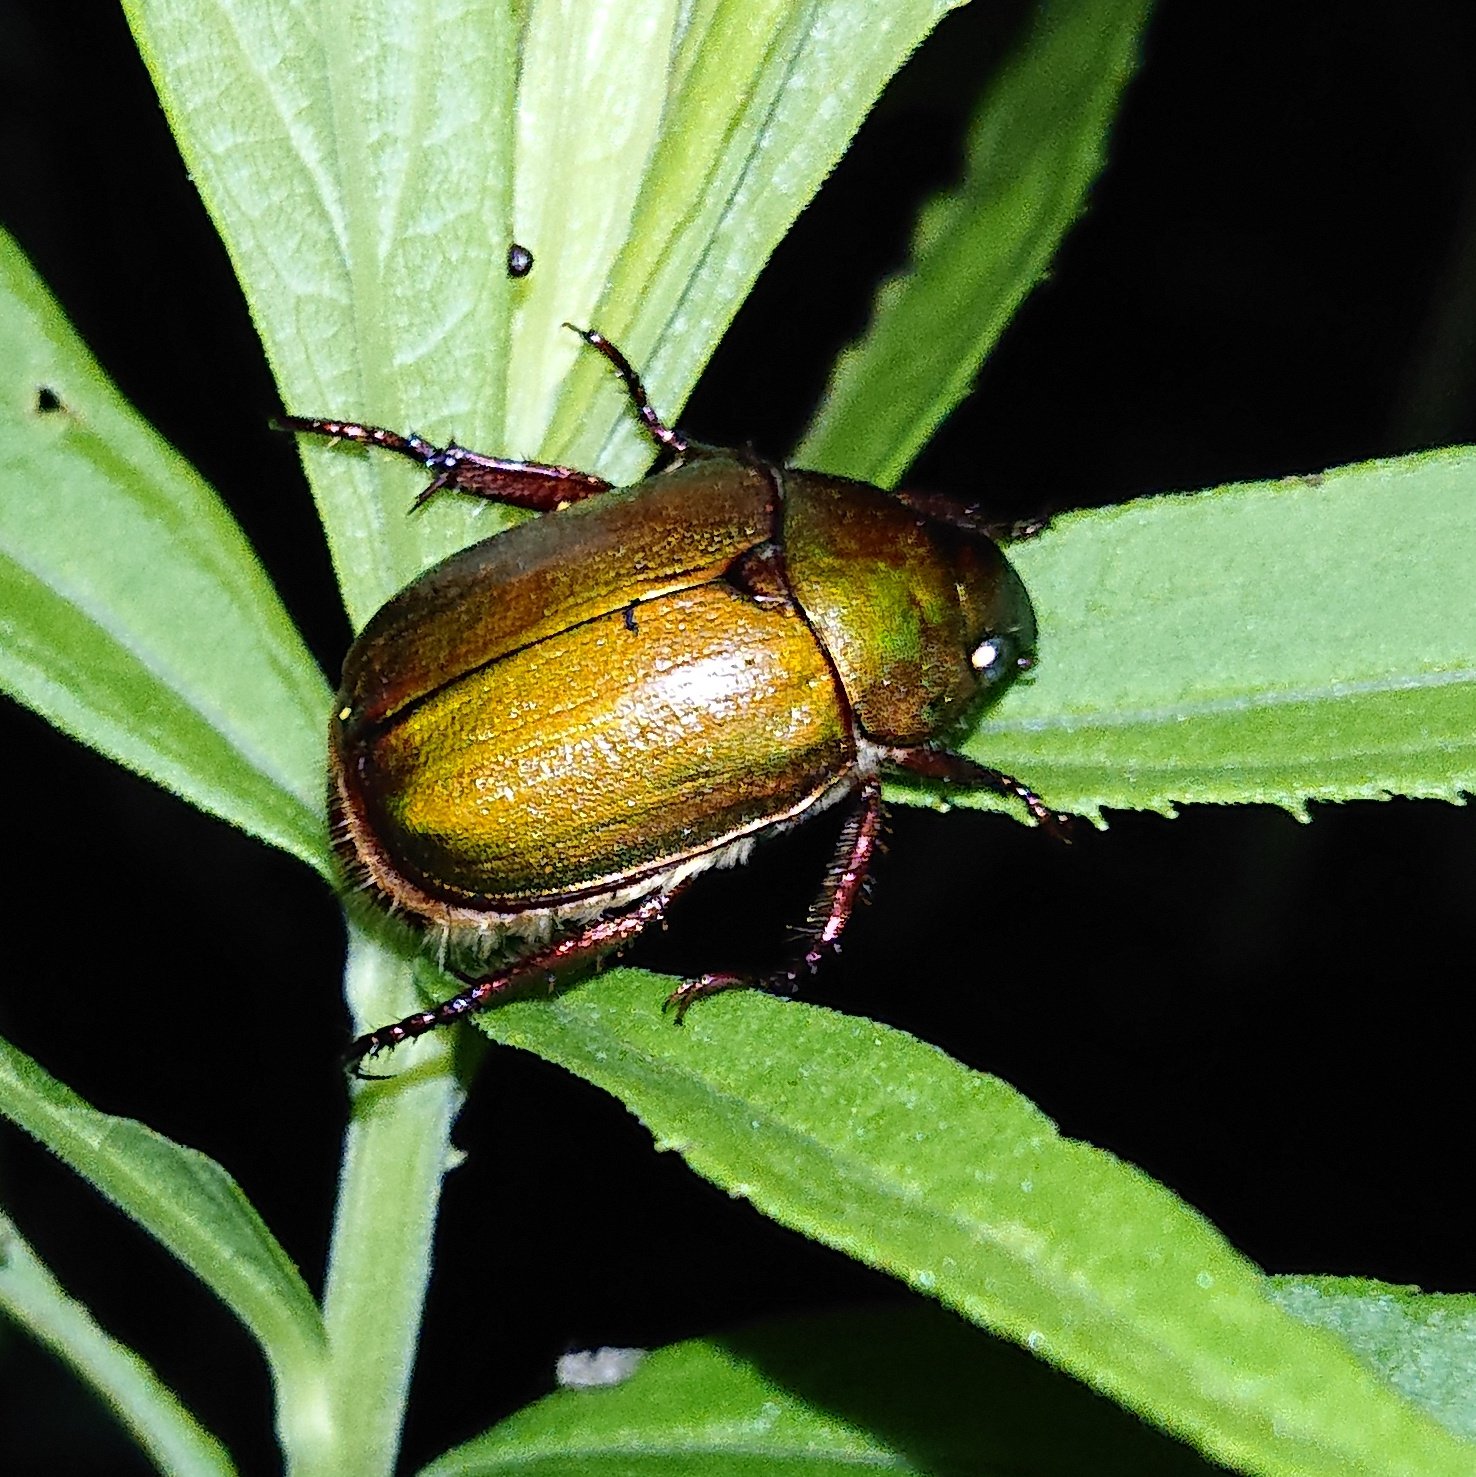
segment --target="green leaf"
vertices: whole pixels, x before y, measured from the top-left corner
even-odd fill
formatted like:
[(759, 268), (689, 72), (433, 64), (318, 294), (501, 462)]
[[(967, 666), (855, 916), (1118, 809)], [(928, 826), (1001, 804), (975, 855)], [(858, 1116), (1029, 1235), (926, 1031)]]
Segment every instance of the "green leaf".
[(77, 339), (11, 239), (0, 236), (0, 524), (0, 685), (60, 728), (202, 808), (328, 872), (321, 794), (325, 718), (331, 695), (240, 531), (207, 486), (127, 406)]
[(749, 994), (711, 1000), (678, 1031), (655, 1007), (664, 986), (648, 976), (617, 970), (551, 1001), (511, 1004), (477, 1019), (492, 1038), (532, 1050), (614, 1093), (650, 1128), (659, 1147), (678, 1151), (696, 1171), (780, 1222), (890, 1273), (1084, 1380), (1229, 1465), (1286, 1476), (1470, 1473), (1473, 1451), (1399, 1399), (1332, 1337), (1293, 1321), (1270, 1301), (1263, 1279), (1202, 1219), (1143, 1174), (1100, 1150), (1062, 1138), (1039, 1111), (999, 1080), (970, 1071), (930, 1046), (871, 1022)]
[(1302, 1321), (1337, 1333), (1394, 1388), (1459, 1436), (1476, 1440), (1476, 1295), (1431, 1294), (1363, 1279), (1326, 1277), (1278, 1277), (1271, 1279), (1271, 1292), (1277, 1303)]
[[(192, 176), (232, 258), (288, 408), (300, 413), (360, 418), (515, 456), (563, 456), (622, 480), (647, 465), (653, 455), (609, 369), (558, 326), (564, 319), (604, 329), (643, 370), (662, 409), (673, 416), (768, 256), (843, 151), (888, 78), (949, 7), (947, 0), (895, 0), (880, 11), (843, 0), (667, 0), (635, 10), (614, 0), (429, 0), (417, 7), (377, 0), (353, 8), (129, 0), (124, 5)], [(357, 625), (415, 571), (498, 523), (449, 498), (405, 519), (415, 473), (387, 458), (310, 448), (304, 455), (350, 613)], [(538, 262), (527, 279), (509, 281), (504, 264), (510, 239), (530, 246)]]
[(881, 1470), (957, 1477), (1076, 1477), (1089, 1472), (1133, 1473), (1135, 1477), (1207, 1477), (1211, 1470), (1198, 1456), (1017, 1351), (933, 1308), (911, 1306), (840, 1314), (756, 1328), (721, 1339), (691, 1341), (649, 1353), (625, 1382), (608, 1388), (566, 1389), (537, 1402), (432, 1464), (422, 1477), (478, 1477), (500, 1473), (658, 1477), (699, 1471), (728, 1477), (779, 1472), (798, 1477)]
[(138, 1355), (112, 1338), (95, 1321), (85, 1306), (69, 1297), (6, 1216), (0, 1213), (0, 1308), (88, 1382), (162, 1472), (187, 1477), (209, 1477), (236, 1471), (227, 1452), (193, 1417)]
[(820, 407), (795, 456), (796, 463), (891, 486), (971, 386), (979, 367), (1034, 284), (1044, 276), (1063, 236), (1084, 208), (1090, 185), (1104, 164), (1107, 132), (1132, 72), (1152, 0), (1049, 0), (1036, 8), (1029, 35), (980, 98), (969, 135), (964, 179), (959, 187), (935, 198), (919, 216), (906, 269), (880, 286), (866, 333), (838, 359)]
[(10, 1044), (0, 1040), (0, 1109), (147, 1231), (188, 1268), (242, 1321), (260, 1344), (271, 1367), (279, 1398), (279, 1425), (286, 1448), (299, 1456), (314, 1450), (333, 1424), (326, 1383), (327, 1342), (317, 1306), (297, 1271), (233, 1179), (209, 1157), (171, 1141), (135, 1121), (97, 1111)]
[[(880, 7), (840, 0), (693, 0), (683, 6), (667, 68), (663, 124), (619, 252), (607, 265), (608, 287), (588, 308), (592, 322), (613, 338), (642, 371), (655, 403), (673, 419), (770, 254), (841, 157), (888, 80), (958, 0), (892, 0)], [(577, 465), (596, 463), (605, 474), (623, 482), (648, 465), (652, 455), (603, 365), (565, 349), (572, 372), (563, 385), (548, 450)], [(528, 162), (519, 155), (519, 195)], [(662, 72), (648, 61), (645, 75)]]
[[(293, 0), (267, 5), (216, 0), (126, 0), (124, 8), (185, 162), (228, 250), (288, 410), (459, 434), (471, 445), (500, 451), (511, 288), (505, 272), (510, 223), (516, 33), (507, 0), (366, 0), (352, 6)], [(449, 500), (408, 519), (403, 475), (381, 458), (334, 456), (315, 450), (309, 461), (318, 505), (349, 611), (359, 625), (405, 578), (466, 539), (473, 514)]]
[(1383, 799), (1391, 793), (1453, 800), (1476, 787), (1476, 603), (1469, 597), (1476, 560), (1476, 450), (1456, 449), (1342, 468), (1322, 475), (1231, 487), (1186, 497), (1164, 496), (1062, 518), (1045, 533), (1010, 550), (1036, 604), (1042, 634), (1038, 668), (1008, 692), (963, 746), (978, 758), (1021, 776), (1058, 808), (1094, 816), (1101, 806), (1169, 811), (1182, 802), (1272, 803), (1301, 814), (1305, 800)]
[[(576, 360), (589, 352), (562, 325), (568, 320), (605, 326), (594, 305), (599, 302), (611, 265), (626, 241), (654, 149), (658, 146), (672, 80), (659, 61), (673, 55), (681, 7), (673, 0), (650, 0), (637, 7), (545, 0), (530, 6), (523, 33), (517, 92), (517, 163), (514, 212), (519, 239), (541, 244), (534, 278), (518, 289), (512, 354), (508, 367), (509, 433), (512, 445), (545, 446), (562, 389)], [(599, 179), (598, 189), (570, 188), (570, 182)]]

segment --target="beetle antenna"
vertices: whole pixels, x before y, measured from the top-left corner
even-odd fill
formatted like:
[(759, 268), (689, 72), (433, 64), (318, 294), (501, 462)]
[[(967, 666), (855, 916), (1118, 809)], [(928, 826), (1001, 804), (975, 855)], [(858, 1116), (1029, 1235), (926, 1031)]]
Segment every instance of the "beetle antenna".
[(621, 378), (639, 416), (653, 438), (661, 447), (674, 455), (680, 456), (688, 450), (689, 442), (681, 432), (667, 426), (660, 418), (652, 406), (642, 381), (618, 347), (597, 330), (581, 328), (567, 321), (563, 326), (574, 332), (609, 361)]

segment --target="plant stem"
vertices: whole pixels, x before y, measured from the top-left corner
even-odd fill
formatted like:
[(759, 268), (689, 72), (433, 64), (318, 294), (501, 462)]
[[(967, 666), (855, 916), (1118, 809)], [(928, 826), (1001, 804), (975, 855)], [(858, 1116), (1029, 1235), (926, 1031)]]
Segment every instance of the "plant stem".
[[(463, 1096), (443, 1032), (397, 1055), (395, 1078), (357, 1086), (345, 1140), (338, 1207), (325, 1291), (325, 1307), (337, 1420), (333, 1471), (363, 1477), (388, 1477), (394, 1468), (419, 1332), (441, 1185), (448, 1162), (450, 1131)], [(379, 1022), (403, 1015), (417, 1004), (410, 963), (351, 923), (346, 989), (357, 1020)]]

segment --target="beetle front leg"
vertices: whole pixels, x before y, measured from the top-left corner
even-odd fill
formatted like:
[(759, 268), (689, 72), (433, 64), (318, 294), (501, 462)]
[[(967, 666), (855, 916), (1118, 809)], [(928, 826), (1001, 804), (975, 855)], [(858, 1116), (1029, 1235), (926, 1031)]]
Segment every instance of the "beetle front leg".
[(1003, 522), (987, 517), (970, 505), (961, 503), (946, 494), (931, 493), (902, 488), (893, 490), (891, 496), (932, 520), (967, 533), (981, 534), (998, 544), (1012, 544), (1037, 537), (1049, 526), (1050, 518), (1037, 516)]
[(661, 449), (675, 456), (682, 456), (692, 446), (685, 435), (664, 423), (652, 406), (642, 380), (618, 347), (597, 330), (582, 328), (567, 321), (563, 326), (575, 333), (589, 346), (601, 353), (612, 366), (623, 382), (634, 409), (652, 438)]
[(968, 788), (990, 790), (1002, 796), (1019, 799), (1039, 825), (1058, 839), (1069, 842), (1073, 817), (1066, 813), (1054, 811), (1030, 788), (1015, 778), (951, 751), (925, 744), (915, 746), (886, 748), (883, 752), (883, 761), (888, 765), (923, 778), (936, 779)]
[(375, 425), (283, 414), (273, 422), (280, 429), (389, 450), (421, 464), (435, 479), (414, 500), (412, 511), (442, 491), (463, 493), (533, 511), (546, 512), (610, 490), (611, 484), (591, 474), (561, 466), (490, 456), (455, 445), (438, 446), (413, 433), (406, 435)]
[(806, 941), (805, 952), (786, 968), (767, 975), (754, 976), (737, 973), (710, 973), (684, 983), (666, 999), (664, 1008), (674, 1009), (678, 1023), (696, 1000), (730, 989), (753, 988), (781, 994), (793, 994), (801, 974), (812, 973), (827, 954), (838, 949), (840, 938), (863, 891), (880, 837), (882, 814), (880, 781), (873, 776), (863, 781), (851, 811), (843, 825), (822, 888), (812, 904), (800, 937)]
[(578, 931), (556, 941), (484, 977), (467, 980), (464, 990), (434, 1006), (356, 1038), (343, 1055), (344, 1068), (360, 1079), (378, 1080), (361, 1070), (362, 1061), (510, 998), (540, 978), (550, 979), (572, 965), (589, 963), (629, 943), (661, 917), (682, 888), (678, 887), (650, 896), (626, 912), (594, 920)]

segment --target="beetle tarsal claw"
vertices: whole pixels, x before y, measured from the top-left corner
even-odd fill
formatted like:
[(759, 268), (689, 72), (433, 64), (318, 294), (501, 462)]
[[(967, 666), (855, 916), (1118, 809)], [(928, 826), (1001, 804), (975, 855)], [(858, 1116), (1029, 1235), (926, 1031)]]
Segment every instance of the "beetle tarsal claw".
[(704, 974), (694, 979), (686, 980), (668, 995), (663, 1004), (663, 1012), (674, 1011), (675, 1024), (682, 1024), (686, 1013), (697, 1000), (740, 983), (735, 976), (724, 974)]
[(454, 474), (450, 472), (445, 472), (440, 475), (416, 496), (411, 505), (410, 513), (417, 512), (442, 491), (447, 490)]
[(347, 1074), (358, 1080), (365, 1081), (380, 1081), (391, 1080), (391, 1074), (372, 1073), (364, 1069), (364, 1063), (377, 1057), (384, 1048), (382, 1043), (373, 1042), (366, 1046), (362, 1038), (350, 1046), (341, 1059), (341, 1065)]
[(1037, 800), (1037, 805), (1030, 807), (1031, 813), (1039, 827), (1054, 839), (1065, 844), (1073, 844), (1079, 817), (1070, 813), (1052, 810)]

